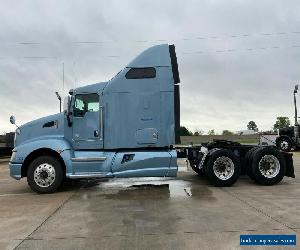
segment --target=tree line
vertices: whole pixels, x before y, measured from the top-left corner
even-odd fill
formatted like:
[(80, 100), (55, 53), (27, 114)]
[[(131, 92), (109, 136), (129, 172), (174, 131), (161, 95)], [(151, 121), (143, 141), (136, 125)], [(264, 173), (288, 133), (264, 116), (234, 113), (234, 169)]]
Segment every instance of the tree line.
[[(264, 131), (267, 132), (275, 132), (279, 129), (282, 128), (289, 127), (291, 123), (290, 122), (289, 118), (287, 117), (279, 116), (281, 117), (277, 117), (272, 129), (269, 131)], [(205, 134), (203, 130), (197, 129), (196, 130), (194, 133), (186, 127), (185, 126), (181, 126), (179, 130), (179, 135), (182, 136), (198, 136), (203, 135)], [(253, 130), (251, 131), (257, 132), (259, 131), (258, 127), (255, 121), (252, 120), (248, 122), (247, 127), (246, 125), (247, 130)], [(221, 135), (231, 135), (235, 134), (235, 133), (229, 130), (226, 129), (222, 131)], [(217, 134), (213, 128), (206, 133), (208, 135), (215, 135)]]

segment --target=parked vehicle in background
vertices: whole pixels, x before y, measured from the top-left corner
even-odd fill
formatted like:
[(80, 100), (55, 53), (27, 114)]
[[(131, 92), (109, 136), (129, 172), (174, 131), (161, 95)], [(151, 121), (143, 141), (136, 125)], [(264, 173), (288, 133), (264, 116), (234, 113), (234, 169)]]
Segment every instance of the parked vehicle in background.
[(292, 147), (293, 148), (297, 149), (300, 145), (299, 138), (299, 125), (295, 125), (297, 126), (287, 127), (289, 128), (283, 128), (279, 129), (278, 133), (278, 137), (276, 139), (276, 146), (281, 150), (287, 152), (291, 151)]
[(15, 148), (14, 147), (14, 143), (15, 133), (13, 132), (9, 132), (11, 133), (6, 133), (5, 138), (5, 146), (11, 149)]
[(9, 133), (7, 133), (3, 136), (1, 136), (2, 138), (0, 146), (0, 157), (5, 157), (11, 156), (13, 148), (14, 148), (14, 139), (15, 133), (13, 132)]
[(300, 127), (298, 123), (297, 110), (296, 93), (297, 95), (298, 89), (298, 85), (296, 85), (293, 93), (294, 95), (294, 100), (295, 120), (295, 125), (290, 127), (284, 128), (280, 128), (278, 131), (278, 136), (276, 140), (276, 145), (279, 149), (283, 151), (288, 152), (293, 148), (296, 149), (300, 147)]
[[(81, 87), (69, 91), (69, 95), (64, 103), (64, 112), (32, 121), (16, 129), (15, 146), (10, 163), (10, 173), (12, 177), (18, 180), (26, 176), (30, 188), (39, 193), (49, 193), (57, 191), (66, 178), (73, 179), (112, 177), (177, 177), (177, 158), (186, 156), (192, 167), (197, 173), (206, 175), (213, 185), (220, 186), (229, 186), (235, 183), (241, 174), (247, 174), (259, 184), (272, 185), (281, 181), (284, 176), (294, 177), (292, 154), (279, 152), (276, 147), (261, 147), (220, 140), (201, 146), (191, 146), (175, 147), (179, 142), (180, 115), (179, 76), (175, 46), (164, 44), (149, 48), (138, 56), (109, 81)], [(11, 117), (10, 121), (15, 125), (15, 118)]]

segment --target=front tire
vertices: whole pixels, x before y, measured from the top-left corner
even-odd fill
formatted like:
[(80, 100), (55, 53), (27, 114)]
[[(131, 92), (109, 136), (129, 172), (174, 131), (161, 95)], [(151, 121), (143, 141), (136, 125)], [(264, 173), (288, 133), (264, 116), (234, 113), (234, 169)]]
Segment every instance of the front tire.
[(27, 180), (28, 184), (32, 190), (36, 192), (41, 194), (48, 193), (52, 193), (57, 191), (61, 185), (63, 181), (63, 172), (61, 163), (55, 158), (51, 156), (40, 156), (31, 162), (28, 169), (27, 174)]
[(226, 149), (219, 149), (215, 151), (209, 156), (205, 169), (205, 173), (208, 178), (213, 185), (218, 186), (230, 186), (234, 184), (236, 182), (240, 175), (241, 170), (239, 161), (237, 157), (230, 151)]

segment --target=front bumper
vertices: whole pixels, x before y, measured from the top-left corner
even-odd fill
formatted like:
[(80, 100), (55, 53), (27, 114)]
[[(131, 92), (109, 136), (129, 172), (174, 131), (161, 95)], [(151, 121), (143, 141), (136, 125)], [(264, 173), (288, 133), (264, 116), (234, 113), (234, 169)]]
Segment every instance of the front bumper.
[(9, 162), (10, 174), (11, 177), (17, 180), (20, 180), (21, 178), (21, 171), (22, 163), (17, 163)]

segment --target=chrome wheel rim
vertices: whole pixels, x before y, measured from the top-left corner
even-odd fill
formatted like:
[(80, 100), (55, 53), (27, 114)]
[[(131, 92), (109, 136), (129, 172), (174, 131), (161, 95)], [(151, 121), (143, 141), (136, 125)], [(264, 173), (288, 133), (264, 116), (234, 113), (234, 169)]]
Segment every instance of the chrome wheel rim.
[(259, 170), (264, 177), (269, 178), (273, 178), (277, 176), (280, 170), (280, 163), (278, 159), (278, 158), (273, 155), (264, 155), (259, 162)]
[(234, 165), (233, 161), (229, 157), (223, 156), (221, 156), (216, 159), (214, 163), (213, 168), (214, 173), (219, 179), (223, 180), (227, 180), (231, 178), (233, 176), (234, 172)]
[(280, 144), (280, 148), (283, 150), (287, 150), (289, 146), (289, 143), (286, 141), (282, 141)]
[(50, 164), (46, 163), (42, 163), (44, 164), (41, 164), (35, 169), (34, 174), (34, 180), (36, 184), (40, 187), (48, 187), (52, 185), (54, 183), (56, 175), (54, 167)]

